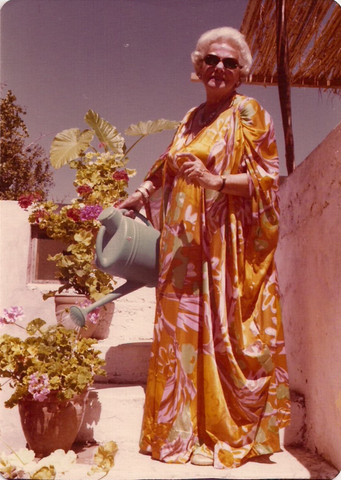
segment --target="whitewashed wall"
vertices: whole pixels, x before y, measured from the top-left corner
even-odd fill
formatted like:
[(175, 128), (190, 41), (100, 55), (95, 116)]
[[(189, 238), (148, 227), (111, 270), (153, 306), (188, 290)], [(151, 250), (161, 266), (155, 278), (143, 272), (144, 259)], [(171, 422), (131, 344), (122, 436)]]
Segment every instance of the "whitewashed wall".
[(341, 124), (339, 124), (293, 173), (281, 187), (281, 227), (280, 240), (277, 256), (287, 348), (291, 388), (304, 395), (306, 404), (307, 424), (306, 440), (309, 448), (315, 450), (340, 469), (341, 465), (341, 277)]
[(22, 306), (26, 315), (26, 320), (29, 321), (39, 316), (50, 323), (52, 317), (54, 322), (54, 299), (44, 301), (41, 294), (50, 290), (50, 286), (54, 289), (55, 285), (28, 285), (27, 280), (30, 238), (30, 225), (28, 221), (28, 212), (22, 209), (16, 201), (0, 201), (0, 223), (1, 227), (0, 244), (0, 311), (1, 316), (4, 308), (14, 306)]

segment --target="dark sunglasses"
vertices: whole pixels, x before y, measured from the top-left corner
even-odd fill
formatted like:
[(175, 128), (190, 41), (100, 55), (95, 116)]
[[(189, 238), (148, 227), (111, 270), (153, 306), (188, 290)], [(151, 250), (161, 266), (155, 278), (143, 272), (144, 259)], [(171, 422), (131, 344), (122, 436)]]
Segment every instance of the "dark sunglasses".
[(221, 60), (225, 68), (232, 70), (236, 69), (236, 68), (240, 67), (240, 66), (237, 60), (233, 58), (227, 57), (229, 58), (221, 58), (216, 55), (212, 54), (209, 54), (205, 56), (204, 61), (207, 65), (211, 66), (215, 66), (219, 64)]

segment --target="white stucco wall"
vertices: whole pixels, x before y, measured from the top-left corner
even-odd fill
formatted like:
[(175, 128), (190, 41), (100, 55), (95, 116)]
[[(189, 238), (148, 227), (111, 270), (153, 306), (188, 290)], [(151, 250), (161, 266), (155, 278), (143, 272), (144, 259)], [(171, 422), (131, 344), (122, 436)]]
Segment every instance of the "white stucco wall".
[(3, 309), (13, 306), (22, 306), (26, 316), (26, 320), (29, 321), (39, 316), (50, 323), (52, 317), (55, 322), (54, 305), (54, 300), (50, 299), (45, 302), (42, 297), (42, 292), (46, 292), (50, 290), (49, 285), (27, 285), (27, 278), (30, 237), (30, 225), (28, 221), (28, 212), (22, 209), (16, 201), (0, 201), (0, 286), (0, 315), (2, 315)]
[(341, 468), (341, 292), (340, 284), (341, 272), (341, 124), (339, 124), (293, 173), (281, 186), (281, 227), (279, 247), (277, 253), (277, 261), (282, 298), (283, 317), (285, 328), (289, 371), (291, 388), (305, 396), (307, 421), (306, 441), (309, 448), (317, 451), (338, 468)]

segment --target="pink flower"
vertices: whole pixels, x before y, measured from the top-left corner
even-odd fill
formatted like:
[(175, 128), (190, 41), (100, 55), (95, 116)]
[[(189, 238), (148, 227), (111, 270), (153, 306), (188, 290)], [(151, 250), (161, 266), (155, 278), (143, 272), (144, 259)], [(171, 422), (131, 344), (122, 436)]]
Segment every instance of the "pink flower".
[(128, 175), (125, 170), (120, 170), (122, 171), (116, 171), (113, 175), (113, 179), (118, 181), (122, 180), (128, 183), (129, 182), (129, 178)]
[(8, 309), (4, 309), (3, 317), (0, 317), (0, 324), (13, 324), (24, 319), (24, 312), (22, 307), (11, 307)]
[(88, 318), (91, 323), (96, 324), (98, 323), (99, 315), (99, 308), (88, 314)]
[(80, 220), (84, 221), (97, 219), (103, 209), (100, 205), (86, 205), (80, 212)]
[[(98, 323), (98, 321), (100, 314), (100, 309), (98, 308), (88, 314), (87, 317), (91, 323), (96, 324)], [(79, 305), (81, 308), (85, 308), (93, 303), (88, 299), (87, 299)]]
[(34, 202), (42, 200), (42, 194), (39, 192), (33, 192), (35, 193), (24, 195), (26, 194), (21, 195), (18, 200), (18, 202), (21, 208), (26, 209), (34, 203)]
[(46, 399), (50, 392), (49, 385), (50, 387), (48, 375), (44, 373), (40, 375), (36, 372), (29, 376), (29, 385), (28, 390), (32, 395), (34, 400), (41, 402)]
[(78, 194), (85, 197), (89, 195), (93, 191), (91, 187), (87, 185), (81, 185), (83, 186), (79, 186), (77, 189)]
[(66, 213), (67, 217), (71, 219), (76, 222), (80, 220), (80, 210), (76, 208), (69, 208)]

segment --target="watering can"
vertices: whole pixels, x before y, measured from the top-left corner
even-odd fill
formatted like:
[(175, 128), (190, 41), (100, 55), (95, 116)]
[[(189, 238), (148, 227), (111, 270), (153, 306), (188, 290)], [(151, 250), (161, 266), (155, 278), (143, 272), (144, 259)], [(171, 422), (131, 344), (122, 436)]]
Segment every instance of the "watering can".
[(136, 212), (136, 216), (142, 220), (144, 224), (124, 215), (127, 210), (110, 207), (102, 211), (98, 219), (102, 224), (98, 233), (96, 241), (96, 256), (95, 261), (97, 268), (113, 276), (122, 278), (128, 281), (113, 292), (86, 308), (81, 308), (74, 306), (70, 308), (70, 315), (73, 321), (80, 327), (84, 327), (87, 314), (99, 307), (111, 302), (144, 286), (153, 287), (157, 285), (158, 278), (159, 242), (160, 234), (142, 214)]

